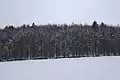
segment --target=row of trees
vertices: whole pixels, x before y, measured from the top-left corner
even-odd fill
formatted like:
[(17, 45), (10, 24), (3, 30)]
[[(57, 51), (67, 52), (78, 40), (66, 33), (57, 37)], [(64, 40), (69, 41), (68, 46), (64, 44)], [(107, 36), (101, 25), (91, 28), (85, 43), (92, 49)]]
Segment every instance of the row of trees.
[(73, 24), (71, 25), (64, 24), (60, 25), (53, 24), (52, 26), (51, 24), (45, 25), (35, 25), (33, 22), (32, 26), (28, 25), (25, 25), (25, 24), (16, 28), (12, 26), (7, 26), (3, 29), (0, 29), (0, 61), (16, 60), (31, 59), (39, 59), (58, 58), (68, 58), (73, 57), (71, 58), (81, 57), (85, 57), (94, 56), (92, 57), (101, 56), (119, 56), (120, 54), (120, 27), (118, 26), (109, 26), (103, 23), (99, 24), (98, 25), (96, 21), (94, 21), (92, 25)]

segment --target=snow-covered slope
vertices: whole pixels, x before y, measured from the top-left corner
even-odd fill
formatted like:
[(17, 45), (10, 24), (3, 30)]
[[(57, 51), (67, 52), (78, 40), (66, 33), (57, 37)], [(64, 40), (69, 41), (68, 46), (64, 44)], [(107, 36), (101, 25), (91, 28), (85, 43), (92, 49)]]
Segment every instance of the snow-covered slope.
[(102, 57), (100, 58), (83, 58), (69, 59), (65, 59), (47, 60), (33, 60), (25, 61), (7, 62), (1, 62), (0, 65), (0, 80), (120, 80), (120, 57)]

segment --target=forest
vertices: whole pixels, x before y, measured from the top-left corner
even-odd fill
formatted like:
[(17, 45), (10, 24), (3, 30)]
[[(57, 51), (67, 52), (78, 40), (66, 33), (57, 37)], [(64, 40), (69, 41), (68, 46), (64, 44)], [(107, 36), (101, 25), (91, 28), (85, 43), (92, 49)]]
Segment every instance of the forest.
[(95, 21), (91, 24), (93, 25), (83, 24), (76, 24), (72, 23), (71, 25), (63, 24), (51, 24), (41, 25), (37, 25), (33, 22), (31, 26), (29, 25), (24, 24), (21, 26), (15, 27), (12, 25), (8, 26), (7, 24), (4, 29), (0, 29), (0, 62), (7, 61), (25, 60), (42, 59), (50, 59), (67, 58), (71, 58), (90, 57), (111, 56), (119, 56), (120, 54), (120, 29), (119, 25), (108, 25), (102, 22), (99, 24)]

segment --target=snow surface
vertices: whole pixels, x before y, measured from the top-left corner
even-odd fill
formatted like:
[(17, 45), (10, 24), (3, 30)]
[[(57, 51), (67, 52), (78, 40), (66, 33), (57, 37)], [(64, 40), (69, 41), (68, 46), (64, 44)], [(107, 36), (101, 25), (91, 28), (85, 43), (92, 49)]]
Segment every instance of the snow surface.
[(1, 62), (0, 65), (0, 80), (120, 80), (120, 57), (101, 57), (99, 58), (86, 58), (64, 59), (57, 59), (51, 60), (53, 59), (47, 60), (35, 60), (21, 61), (5, 62)]

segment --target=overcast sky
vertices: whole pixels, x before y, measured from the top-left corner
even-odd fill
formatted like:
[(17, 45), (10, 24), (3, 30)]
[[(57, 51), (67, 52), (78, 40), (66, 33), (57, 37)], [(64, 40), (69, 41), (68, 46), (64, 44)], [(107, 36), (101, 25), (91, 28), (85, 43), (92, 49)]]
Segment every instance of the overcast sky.
[(32, 24), (33, 21), (37, 24), (57, 23), (72, 23), (73, 21), (76, 23), (86, 23), (90, 24), (95, 20), (99, 22), (103, 21), (108, 24), (120, 24), (120, 1), (118, 0), (0, 0), (0, 27), (3, 28), (7, 23), (7, 25), (10, 24), (18, 25), (27, 24)]

